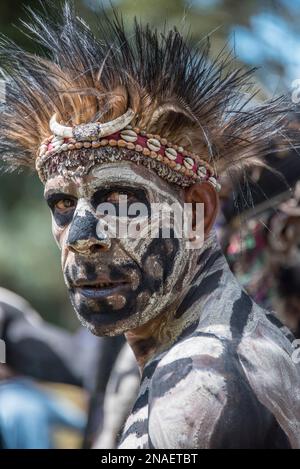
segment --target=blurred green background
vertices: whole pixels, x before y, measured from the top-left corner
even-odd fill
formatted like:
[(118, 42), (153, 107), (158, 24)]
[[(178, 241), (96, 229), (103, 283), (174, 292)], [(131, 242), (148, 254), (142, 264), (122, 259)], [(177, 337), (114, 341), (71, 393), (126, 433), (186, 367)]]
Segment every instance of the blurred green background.
[[(158, 28), (163, 27), (165, 22), (170, 25), (177, 25), (180, 30), (191, 33), (196, 44), (204, 35), (211, 34), (212, 48), (213, 53), (217, 53), (227, 42), (227, 47), (234, 47), (241, 61), (247, 66), (257, 65), (262, 67), (257, 73), (257, 77), (267, 94), (274, 94), (291, 87), (292, 81), (300, 76), (300, 0), (255, 1), (249, 0), (114, 0), (110, 2), (94, 0), (76, 0), (78, 13), (92, 26), (97, 20), (97, 13), (101, 4), (110, 13), (111, 4), (124, 15), (125, 24), (130, 28), (131, 20), (136, 16)], [(43, 188), (35, 174), (26, 173), (17, 175), (1, 175), (0, 180), (0, 285), (13, 290), (28, 299), (45, 319), (74, 330), (78, 324), (67, 297), (61, 272), (59, 252), (52, 238), (50, 223), (50, 214), (42, 198)], [(0, 0), (0, 32), (12, 38), (21, 46), (34, 52), (35, 46), (18, 28), (20, 18), (25, 18), (24, 6), (29, 5), (34, 8), (38, 7), (39, 1)]]

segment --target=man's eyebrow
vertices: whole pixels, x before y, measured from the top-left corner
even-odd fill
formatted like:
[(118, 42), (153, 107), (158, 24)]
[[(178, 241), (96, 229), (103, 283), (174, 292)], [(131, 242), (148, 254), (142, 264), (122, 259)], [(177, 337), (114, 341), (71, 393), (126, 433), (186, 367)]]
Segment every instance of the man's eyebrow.
[(147, 198), (148, 194), (148, 192), (146, 188), (142, 187), (138, 189), (136, 187), (130, 186), (127, 184), (117, 183), (110, 186), (108, 186), (96, 188), (94, 188), (94, 192), (92, 196), (92, 198), (112, 193), (113, 192), (118, 192), (122, 191), (126, 193), (127, 192), (134, 195), (138, 197), (142, 197)]
[(140, 194), (144, 194), (145, 195), (148, 193), (147, 188), (142, 187), (138, 188), (130, 185), (127, 184), (129, 183), (125, 183), (119, 182), (121, 183), (115, 183), (110, 186), (106, 185), (104, 186), (96, 187), (95, 186), (93, 195), (98, 194), (106, 194), (117, 191), (123, 191), (131, 193), (136, 195)]

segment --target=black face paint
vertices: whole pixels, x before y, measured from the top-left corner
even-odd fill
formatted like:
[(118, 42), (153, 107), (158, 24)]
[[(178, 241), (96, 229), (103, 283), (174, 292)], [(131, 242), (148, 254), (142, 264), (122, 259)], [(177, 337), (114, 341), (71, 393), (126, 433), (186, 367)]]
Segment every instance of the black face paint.
[[(72, 180), (60, 177), (51, 179), (45, 191), (54, 192), (58, 195), (55, 200), (67, 197), (66, 193), (70, 192), (73, 199), (76, 194), (77, 205), (71, 217), (63, 219), (53, 215), (53, 232), (62, 251), (62, 264), (67, 272), (65, 278), (71, 300), (79, 317), (94, 333), (101, 335), (116, 335), (145, 323), (160, 313), (170, 301), (174, 302), (174, 295), (179, 295), (181, 289), (171, 292), (178, 280), (182, 285), (187, 277), (186, 262), (179, 263), (184, 247), (184, 241), (174, 237), (174, 229), (167, 233), (159, 233), (159, 238), (152, 238), (150, 231), (144, 230), (145, 213), (156, 228), (164, 213), (157, 219), (157, 210), (163, 209), (165, 204), (171, 207), (178, 202), (178, 193), (170, 186), (144, 168), (125, 163), (119, 178), (114, 164), (94, 168), (89, 175)], [(118, 222), (115, 218), (126, 216), (130, 218), (136, 217), (137, 224), (128, 224), (129, 232), (125, 238), (112, 236), (112, 231)], [(113, 218), (107, 218), (108, 230), (100, 229), (99, 221), (102, 217), (97, 207), (102, 204), (111, 203), (114, 207)], [(130, 213), (119, 210), (122, 203), (126, 204)], [(155, 204), (155, 217), (151, 212), (152, 204)], [(137, 233), (139, 228), (143, 229), (141, 238)], [(139, 227), (139, 216), (143, 216)], [(182, 271), (186, 272), (183, 281)], [(143, 211), (139, 213), (139, 205)]]
[[(74, 288), (70, 288), (70, 294), (71, 300), (80, 317), (82, 317), (85, 323), (93, 324), (94, 328), (101, 328), (101, 326), (113, 325), (115, 322), (123, 320), (137, 313), (143, 309), (145, 305), (154, 294), (163, 291), (165, 282), (167, 281), (173, 270), (178, 240), (177, 238), (165, 239), (155, 238), (150, 243), (142, 258), (141, 267), (130, 261), (121, 265), (117, 265), (109, 264), (105, 270), (108, 274), (111, 281), (121, 282), (132, 277), (133, 271), (139, 279), (137, 288), (133, 289), (131, 284), (121, 293), (125, 300), (124, 305), (117, 309), (106, 298), (93, 300), (82, 297), (82, 295), (79, 300)], [(161, 268), (161, 275), (157, 278), (152, 270), (146, 270), (147, 260), (150, 257), (156, 261)], [(91, 273), (91, 263), (88, 263), (83, 266)], [(94, 278), (95, 276), (94, 269), (92, 269)], [(169, 262), (164, 262), (167, 257)], [(144, 300), (140, 300), (143, 294)]]
[(121, 205), (118, 201), (112, 200), (113, 194), (118, 195), (125, 200), (126, 198), (128, 213), (126, 211), (126, 216), (129, 218), (133, 218), (139, 215), (139, 213), (130, 214), (130, 212), (135, 212), (134, 210), (130, 210), (131, 205), (136, 203), (143, 204), (147, 210), (148, 216), (151, 217), (151, 206), (148, 199), (146, 192), (143, 190), (120, 185), (121, 186), (116, 185), (106, 189), (100, 189), (95, 192), (91, 199), (91, 204), (94, 209), (97, 210), (100, 204), (103, 204), (108, 202), (112, 204), (115, 210), (115, 214), (117, 217), (124, 216), (125, 214), (122, 214), (122, 210)]
[(80, 215), (75, 215), (70, 227), (67, 241), (68, 245), (73, 246), (79, 241), (88, 240), (92, 238), (96, 239), (98, 238), (97, 231), (97, 225), (99, 220), (90, 212), (87, 209), (84, 216)]
[[(58, 193), (54, 193), (52, 194), (46, 195), (46, 201), (51, 211), (58, 226), (63, 227), (69, 224), (73, 217), (76, 206), (77, 200), (76, 198), (69, 195), (70, 194)], [(73, 206), (68, 210), (61, 212), (56, 208), (56, 204), (62, 200), (66, 200), (72, 202)]]
[(84, 264), (85, 269), (86, 279), (90, 281), (94, 281), (97, 279), (96, 266), (92, 262), (88, 262)]

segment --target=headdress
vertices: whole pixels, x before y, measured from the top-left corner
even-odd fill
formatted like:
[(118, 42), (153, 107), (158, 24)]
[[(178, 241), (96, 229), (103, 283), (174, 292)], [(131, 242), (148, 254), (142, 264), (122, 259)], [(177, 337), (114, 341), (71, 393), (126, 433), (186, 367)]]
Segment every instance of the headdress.
[(0, 114), (0, 153), (11, 169), (25, 165), (36, 168), (43, 182), (56, 172), (82, 174), (95, 164), (107, 161), (129, 160), (147, 166), (169, 181), (184, 187), (196, 181), (208, 180), (219, 190), (218, 175), (227, 170), (237, 169), (254, 161), (258, 163), (269, 149), (270, 141), (282, 130), (285, 113), (281, 99), (250, 107), (252, 71), (232, 70), (232, 58), (222, 52), (216, 60), (209, 59), (209, 42), (196, 49), (175, 29), (162, 34), (135, 22), (132, 34), (127, 34), (122, 21), (115, 16), (110, 22), (104, 15), (95, 34), (75, 13), (73, 7), (66, 3), (63, 10), (50, 9), (44, 16), (31, 12), (32, 22), (25, 24), (27, 30), (43, 47), (47, 54), (38, 56), (25, 52), (7, 38), (0, 39), (0, 66), (6, 82), (6, 106)]

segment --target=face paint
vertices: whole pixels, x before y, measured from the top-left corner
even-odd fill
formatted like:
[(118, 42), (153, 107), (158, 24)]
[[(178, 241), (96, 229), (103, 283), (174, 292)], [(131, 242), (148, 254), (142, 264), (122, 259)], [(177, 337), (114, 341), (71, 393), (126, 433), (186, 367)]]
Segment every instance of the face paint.
[(146, 205), (151, 219), (150, 204), (171, 205), (184, 200), (182, 190), (175, 189), (149, 170), (129, 162), (119, 162), (117, 170), (115, 164), (111, 163), (95, 166), (88, 175), (74, 179), (58, 175), (47, 181), (45, 188), (45, 197), (52, 211), (53, 231), (56, 240), (61, 249), (62, 266), (65, 280), (73, 306), (82, 323), (98, 335), (116, 335), (144, 324), (157, 316), (181, 295), (191, 280), (193, 269), (196, 265), (197, 253), (192, 250), (187, 253), (185, 239), (172, 237), (164, 239), (160, 237), (154, 238), (150, 236), (115, 238), (98, 223), (101, 217), (96, 208), (102, 203), (111, 203), (116, 206), (116, 218), (121, 218), (117, 208), (120, 195), (127, 195), (129, 210), (132, 205), (142, 203)]

